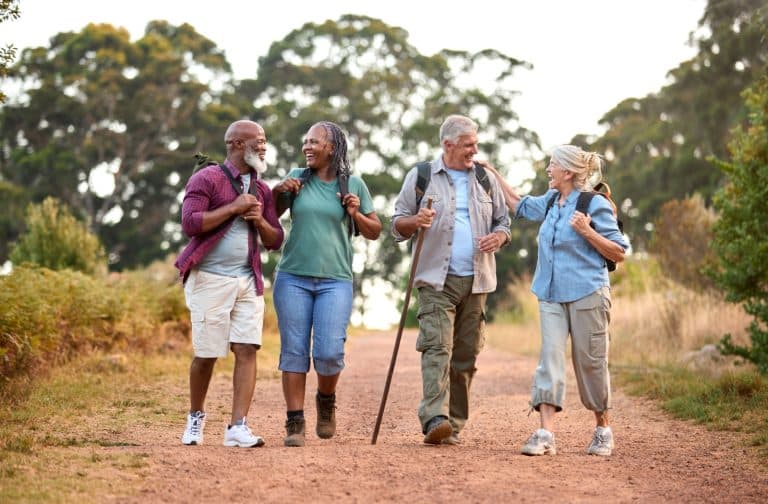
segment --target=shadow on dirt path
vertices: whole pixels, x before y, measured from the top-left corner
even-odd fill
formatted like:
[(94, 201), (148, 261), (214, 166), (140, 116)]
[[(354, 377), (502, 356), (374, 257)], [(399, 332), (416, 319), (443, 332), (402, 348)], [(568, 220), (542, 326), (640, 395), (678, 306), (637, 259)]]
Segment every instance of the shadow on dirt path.
[[(228, 415), (231, 385), (226, 379), (215, 378), (210, 390), (205, 445), (185, 448), (178, 440), (183, 428), (182, 412), (176, 428), (154, 431), (135, 429), (137, 447), (108, 448), (144, 453), (150, 465), (138, 496), (120, 495), (119, 486), (109, 500), (116, 502), (428, 502), (451, 501), (482, 502), (766, 502), (768, 498), (768, 472), (742, 446), (743, 438), (736, 434), (711, 432), (702, 427), (670, 419), (649, 402), (615, 392), (612, 423), (616, 439), (614, 456), (607, 458), (588, 456), (585, 451), (593, 429), (593, 415), (581, 406), (570, 374), (566, 409), (557, 419), (558, 454), (553, 457), (528, 457), (518, 454), (523, 442), (537, 426), (537, 415), (527, 416), (529, 386), (536, 361), (485, 349), (480, 357), (473, 387), (470, 419), (462, 434), (461, 446), (424, 446), (416, 413), (421, 389), (418, 354), (414, 349), (415, 332), (405, 332), (377, 445), (370, 443), (394, 340), (394, 333), (378, 333), (352, 339), (347, 347), (347, 368), (342, 375), (337, 395), (337, 436), (329, 441), (315, 437), (314, 377), (308, 379), (306, 406), (307, 444), (304, 448), (283, 448), (284, 405), (279, 379), (259, 380), (249, 420), (254, 432), (266, 438), (266, 447), (255, 449), (224, 448), (220, 442)], [(185, 377), (179, 377), (177, 395), (186, 395)]]

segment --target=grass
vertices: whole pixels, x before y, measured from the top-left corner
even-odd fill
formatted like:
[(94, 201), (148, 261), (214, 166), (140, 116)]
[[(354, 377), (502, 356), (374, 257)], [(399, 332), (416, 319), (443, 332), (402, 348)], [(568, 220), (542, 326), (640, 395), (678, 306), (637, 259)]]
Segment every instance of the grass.
[[(121, 452), (118, 448), (139, 446), (131, 436), (137, 426), (145, 427), (178, 428), (179, 415), (188, 405), (187, 390), (178, 391), (179, 378), (187, 375), (191, 356), (188, 348), (178, 348), (171, 352), (144, 354), (138, 353), (126, 354), (117, 360), (115, 356), (96, 353), (74, 359), (65, 366), (54, 368), (45, 376), (32, 381), (25, 395), (0, 406), (0, 502), (101, 502), (105, 495), (113, 494), (112, 486), (119, 485), (121, 495), (129, 494), (132, 484), (137, 489), (149, 468), (147, 453)], [(276, 366), (278, 338), (274, 331), (265, 334), (263, 350), (259, 352), (260, 377), (271, 376)], [(218, 362), (215, 373), (231, 375), (234, 359), (230, 357)]]
[[(652, 398), (674, 417), (691, 420), (713, 429), (749, 433), (749, 443), (756, 448), (762, 459), (768, 463), (768, 378), (761, 376), (752, 366), (737, 366), (734, 358), (718, 361), (698, 361), (694, 358), (704, 345), (717, 343), (724, 333), (731, 333), (740, 345), (749, 341), (745, 329), (751, 320), (739, 306), (726, 303), (715, 294), (695, 292), (665, 280), (652, 261), (633, 261), (622, 265), (612, 278), (611, 343), (610, 364), (614, 383), (629, 393)], [(509, 307), (497, 315), (495, 323), (487, 326), (488, 343), (501, 350), (531, 356), (538, 356), (540, 341), (538, 311), (538, 302), (530, 291), (530, 280), (522, 279), (508, 290)]]

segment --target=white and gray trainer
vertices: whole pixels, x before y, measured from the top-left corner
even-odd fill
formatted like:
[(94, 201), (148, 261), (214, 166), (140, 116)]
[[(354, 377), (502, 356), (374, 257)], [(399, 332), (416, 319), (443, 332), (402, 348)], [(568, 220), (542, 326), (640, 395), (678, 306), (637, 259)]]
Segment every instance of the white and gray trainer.
[(592, 440), (587, 450), (588, 454), (602, 456), (610, 456), (614, 447), (614, 441), (612, 431), (610, 427), (603, 427), (597, 426), (594, 432)]
[(545, 455), (556, 455), (556, 446), (554, 434), (546, 429), (540, 428), (533, 433), (526, 442), (521, 450), (523, 454), (532, 456)]
[(241, 447), (246, 448), (263, 446), (265, 443), (264, 439), (260, 436), (254, 435), (248, 426), (245, 418), (243, 418), (239, 424), (229, 426), (225, 431), (223, 445), (229, 447)]
[(181, 440), (184, 445), (201, 445), (203, 442), (203, 432), (205, 424), (205, 413), (201, 411), (194, 411), (196, 412), (189, 413), (187, 419), (186, 427)]

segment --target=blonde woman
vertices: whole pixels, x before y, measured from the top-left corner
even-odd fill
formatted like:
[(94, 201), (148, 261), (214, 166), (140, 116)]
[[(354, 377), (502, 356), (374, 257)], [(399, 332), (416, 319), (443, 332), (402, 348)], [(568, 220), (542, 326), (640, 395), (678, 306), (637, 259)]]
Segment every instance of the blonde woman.
[(549, 190), (541, 196), (525, 196), (521, 198), (493, 167), (489, 167), (501, 184), (508, 206), (517, 217), (542, 222), (538, 235), (538, 259), (531, 290), (539, 300), (541, 327), (541, 351), (532, 386), (531, 407), (540, 413), (540, 428), (533, 433), (522, 448), (522, 453), (528, 455), (556, 455), (555, 414), (563, 409), (565, 393), (566, 344), (570, 335), (574, 370), (582, 403), (595, 414), (596, 426), (587, 451), (591, 455), (610, 456), (614, 445), (613, 435), (608, 420), (608, 411), (611, 407), (610, 377), (608, 363), (610, 309), (611, 305), (610, 284), (606, 260), (621, 262), (629, 245), (619, 229), (611, 202), (604, 197), (592, 197), (586, 214), (576, 210), (580, 193), (589, 191), (601, 177), (603, 161), (599, 155), (572, 145), (563, 145), (554, 149), (546, 171), (549, 178)]

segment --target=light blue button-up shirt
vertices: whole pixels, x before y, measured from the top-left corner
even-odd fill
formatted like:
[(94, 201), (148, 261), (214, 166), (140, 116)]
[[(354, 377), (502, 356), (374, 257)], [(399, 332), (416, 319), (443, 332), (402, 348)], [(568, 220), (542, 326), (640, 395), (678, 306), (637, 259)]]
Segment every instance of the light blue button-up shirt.
[[(604, 259), (588, 241), (576, 232), (569, 222), (576, 208), (579, 193), (577, 189), (570, 193), (562, 207), (556, 201), (545, 216), (546, 205), (556, 190), (549, 190), (543, 196), (524, 196), (517, 206), (515, 218), (523, 218), (535, 221), (542, 221), (538, 235), (538, 258), (531, 291), (542, 301), (560, 303), (576, 301), (610, 284), (608, 273)], [(588, 211), (597, 232), (609, 240), (615, 242), (627, 250), (630, 245), (620, 231), (610, 203), (604, 197), (596, 196), (591, 201)]]

